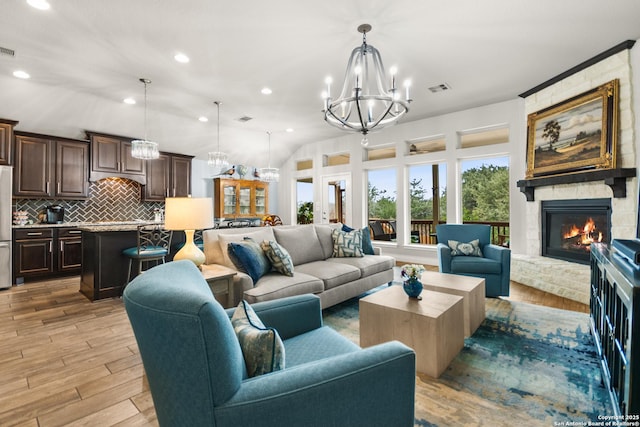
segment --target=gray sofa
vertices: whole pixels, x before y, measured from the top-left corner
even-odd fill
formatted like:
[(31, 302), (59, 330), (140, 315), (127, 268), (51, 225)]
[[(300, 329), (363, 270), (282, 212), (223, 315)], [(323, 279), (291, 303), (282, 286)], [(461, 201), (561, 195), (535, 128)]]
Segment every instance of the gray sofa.
[(203, 236), (206, 259), (205, 264), (221, 264), (237, 270), (226, 250), (229, 242), (237, 242), (249, 237), (258, 242), (265, 240), (274, 240), (288, 251), (294, 264), (294, 275), (289, 277), (274, 271), (267, 274), (254, 283), (249, 275), (239, 271), (234, 280), (235, 306), (242, 298), (251, 303), (273, 300), (285, 297), (312, 293), (318, 295), (323, 309), (359, 295), (375, 287), (392, 281), (395, 259), (389, 256), (380, 255), (377, 247), (376, 255), (348, 258), (332, 258), (333, 249), (332, 228), (340, 228), (342, 224), (322, 225), (306, 225), (229, 229), (205, 230)]

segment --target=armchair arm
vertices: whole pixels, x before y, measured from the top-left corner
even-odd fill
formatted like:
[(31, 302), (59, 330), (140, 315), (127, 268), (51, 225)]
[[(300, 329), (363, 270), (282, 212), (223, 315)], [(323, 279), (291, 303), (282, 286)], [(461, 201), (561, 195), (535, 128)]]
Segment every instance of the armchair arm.
[[(287, 339), (318, 328), (323, 325), (320, 298), (312, 294), (305, 294), (252, 304), (251, 306), (265, 326), (275, 328), (282, 339)], [(227, 312), (231, 318), (235, 309), (228, 309)]]
[(215, 409), (218, 425), (272, 425), (276, 426), (289, 425), (321, 426), (334, 425), (365, 426), (413, 426), (414, 421), (415, 365), (415, 352), (396, 340), (354, 352), (333, 357), (260, 376), (244, 381), (239, 391), (228, 401)]
[(451, 273), (451, 251), (450, 247), (443, 243), (438, 243), (436, 248), (438, 257), (439, 269), (440, 273)]
[(498, 261), (502, 263), (509, 263), (510, 259), (510, 254), (511, 252), (509, 248), (504, 247), (492, 244), (484, 246), (482, 250), (484, 257), (492, 259)]

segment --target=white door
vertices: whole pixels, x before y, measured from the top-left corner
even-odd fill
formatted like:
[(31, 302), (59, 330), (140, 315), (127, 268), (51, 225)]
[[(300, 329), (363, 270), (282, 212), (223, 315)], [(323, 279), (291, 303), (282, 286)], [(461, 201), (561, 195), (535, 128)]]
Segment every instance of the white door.
[(332, 175), (323, 177), (322, 186), (322, 204), (321, 223), (325, 224), (339, 222), (346, 224), (352, 224), (352, 211), (353, 209), (351, 189), (351, 175), (348, 173)]

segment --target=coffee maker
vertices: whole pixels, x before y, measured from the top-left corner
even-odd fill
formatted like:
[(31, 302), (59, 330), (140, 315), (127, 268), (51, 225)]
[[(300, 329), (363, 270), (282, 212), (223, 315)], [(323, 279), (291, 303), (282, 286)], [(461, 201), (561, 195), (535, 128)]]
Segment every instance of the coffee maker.
[(63, 222), (64, 218), (64, 207), (60, 205), (49, 205), (44, 208), (43, 214), (43, 222), (49, 224), (58, 224)]

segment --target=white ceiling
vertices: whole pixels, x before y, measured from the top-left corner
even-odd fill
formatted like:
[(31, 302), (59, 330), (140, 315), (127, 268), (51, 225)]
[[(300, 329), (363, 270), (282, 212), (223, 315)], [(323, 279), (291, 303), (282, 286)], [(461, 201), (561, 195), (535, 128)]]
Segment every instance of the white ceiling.
[[(394, 0), (259, 1), (255, 0), (49, 0), (52, 9), (44, 12), (30, 7), (25, 0), (4, 1), (0, 15), (0, 46), (15, 50), (15, 56), (0, 55), (0, 117), (19, 121), (18, 130), (84, 139), (84, 129), (133, 137), (144, 137), (143, 88), (140, 77), (152, 79), (148, 89), (148, 137), (158, 142), (162, 150), (195, 155), (202, 159), (217, 146), (215, 100), (221, 100), (221, 150), (229, 153), (232, 163), (267, 166), (267, 130), (272, 131), (272, 165), (278, 165), (303, 144), (344, 134), (323, 121), (321, 94), (327, 74), (340, 85), (350, 50), (362, 43), (356, 27), (364, 22), (374, 26), (366, 41), (380, 50), (385, 66), (398, 65), (400, 78), (413, 80), (411, 111), (403, 118), (405, 122), (477, 106), (507, 100), (628, 39), (640, 39), (640, 1), (636, 0), (520, 0)], [(426, 88), (446, 81), (453, 89), (433, 95)], [(189, 64), (180, 64), (172, 58), (179, 51), (191, 57)], [(30, 80), (20, 80), (11, 75), (18, 68), (31, 74)], [(127, 96), (139, 101), (134, 107), (121, 102)], [(267, 97), (259, 92), (266, 85), (274, 91)], [(236, 120), (244, 115), (254, 119), (244, 124)], [(196, 120), (203, 115), (210, 117), (207, 124)]]

